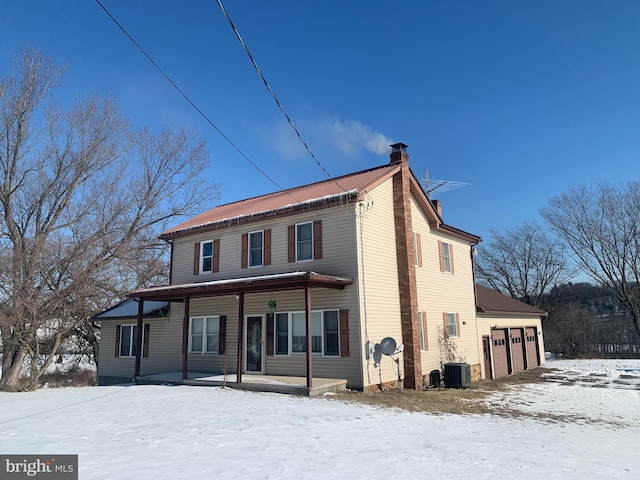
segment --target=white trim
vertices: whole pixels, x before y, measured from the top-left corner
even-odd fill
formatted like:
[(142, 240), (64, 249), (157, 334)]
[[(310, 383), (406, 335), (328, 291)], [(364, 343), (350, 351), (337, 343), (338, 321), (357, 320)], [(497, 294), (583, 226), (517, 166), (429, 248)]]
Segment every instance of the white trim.
[[(320, 325), (320, 351), (312, 351), (313, 356), (332, 358), (340, 358), (340, 322), (339, 309), (323, 309), (321, 310), (311, 310), (311, 326), (313, 335), (313, 328), (314, 314), (319, 315)], [(296, 357), (306, 356), (306, 351), (298, 352), (293, 352), (293, 315), (302, 314), (305, 316), (305, 331), (306, 329), (306, 312), (298, 310), (296, 311), (276, 312), (274, 315), (274, 334), (273, 339), (274, 355), (281, 357), (289, 356)], [(326, 323), (325, 312), (335, 312), (336, 316), (337, 326), (336, 334), (338, 347), (337, 353), (326, 354), (325, 336), (326, 334)], [(277, 315), (287, 315), (287, 353), (277, 353), (278, 342)], [(306, 333), (305, 335), (305, 347), (306, 345)]]
[[(295, 254), (296, 262), (302, 263), (303, 262), (314, 261), (314, 234), (313, 221), (306, 221), (308, 222), (295, 223)], [(298, 244), (299, 246), (298, 235), (298, 227), (304, 225), (310, 225), (311, 229), (311, 241), (310, 239), (311, 247), (311, 258), (305, 259), (299, 259)]]
[[(247, 265), (249, 268), (260, 267), (264, 266), (264, 230), (255, 230), (257, 231), (248, 232), (247, 237)], [(251, 254), (252, 251), (251, 246), (251, 235), (261, 233), (261, 245), (260, 249), (261, 253), (261, 260), (260, 264), (252, 265), (251, 262), (252, 255)]]
[[(199, 274), (208, 274), (213, 273), (214, 253), (214, 244), (213, 240), (205, 240), (200, 242), (200, 247), (199, 270)], [(210, 257), (211, 261), (211, 266), (210, 270), (204, 270), (204, 262), (205, 258), (204, 251), (204, 245), (209, 243), (211, 244), (211, 253)], [(206, 258), (210, 258), (207, 255)]]
[[(451, 243), (442, 241), (442, 247), (443, 267), (444, 273), (449, 273), (449, 275), (452, 271), (451, 266), (451, 253), (450, 244)], [(446, 250), (446, 255), (445, 252), (445, 248)]]
[[(136, 345), (136, 337), (134, 334), (134, 329), (137, 329), (137, 323), (132, 324), (120, 324), (120, 338), (118, 346), (118, 358), (135, 358), (135, 354), (133, 351)], [(131, 327), (129, 351), (130, 354), (126, 355), (122, 355), (122, 348), (121, 350), (123, 335), (123, 331), (124, 327)], [(147, 324), (143, 324), (142, 335), (142, 347), (144, 351), (144, 325)]]
[[(447, 312), (446, 311), (447, 319), (447, 335), (451, 338), (455, 338), (459, 337), (458, 327), (457, 320), (457, 313)], [(449, 316), (453, 316), (453, 323), (455, 327), (456, 333), (455, 335), (451, 335), (449, 326), (451, 317)]]
[[(209, 355), (213, 354), (218, 355), (220, 347), (220, 315), (195, 315), (190, 317), (189, 322), (188, 350), (188, 354), (193, 355)], [(207, 351), (207, 337), (206, 328), (209, 320), (217, 320), (218, 349), (215, 351)], [(202, 336), (201, 347), (201, 351), (193, 351), (192, 346), (192, 339), (193, 335), (192, 328), (194, 319), (203, 319), (203, 330), (201, 334), (195, 334)]]

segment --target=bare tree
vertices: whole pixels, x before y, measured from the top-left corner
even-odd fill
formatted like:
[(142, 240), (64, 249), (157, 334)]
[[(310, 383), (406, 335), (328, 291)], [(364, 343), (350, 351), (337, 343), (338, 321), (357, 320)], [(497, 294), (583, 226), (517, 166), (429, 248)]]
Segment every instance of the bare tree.
[(124, 295), (127, 290), (150, 284), (166, 275), (166, 250), (156, 237), (169, 221), (209, 205), (219, 197), (219, 185), (201, 175), (209, 160), (204, 142), (186, 131), (167, 129), (156, 135), (145, 129), (134, 129), (119, 112), (112, 98), (79, 100), (67, 111), (62, 111), (48, 98), (64, 72), (36, 51), (26, 50), (13, 64), (12, 73), (0, 79), (0, 331), (3, 347), (1, 389), (15, 390), (25, 361), (30, 359), (29, 388), (35, 388), (38, 378), (50, 364), (61, 346), (93, 314)]
[(526, 222), (521, 225), (502, 233), (492, 230), (492, 239), (486, 247), (479, 247), (479, 254), (476, 258), (476, 268), (479, 281), (504, 294), (551, 313), (558, 295), (553, 295), (554, 287), (565, 282), (573, 276), (574, 272), (569, 266), (568, 259), (563, 247), (551, 239), (539, 224), (532, 222)]
[(613, 292), (631, 316), (636, 332), (640, 333), (640, 182), (629, 182), (621, 185), (614, 185), (606, 183), (575, 188), (564, 194), (554, 197), (541, 212), (542, 216), (553, 228), (564, 241), (583, 270), (597, 282)]

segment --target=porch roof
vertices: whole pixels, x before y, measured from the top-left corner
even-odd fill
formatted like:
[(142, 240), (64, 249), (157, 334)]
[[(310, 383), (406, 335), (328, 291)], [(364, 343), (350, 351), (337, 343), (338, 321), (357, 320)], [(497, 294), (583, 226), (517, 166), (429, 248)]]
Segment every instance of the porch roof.
[(353, 283), (352, 278), (322, 274), (310, 271), (297, 271), (277, 274), (198, 282), (151, 287), (130, 292), (128, 297), (149, 300), (181, 301), (185, 298), (219, 296), (241, 293), (278, 291), (298, 289), (308, 287), (312, 288), (316, 287), (340, 289)]

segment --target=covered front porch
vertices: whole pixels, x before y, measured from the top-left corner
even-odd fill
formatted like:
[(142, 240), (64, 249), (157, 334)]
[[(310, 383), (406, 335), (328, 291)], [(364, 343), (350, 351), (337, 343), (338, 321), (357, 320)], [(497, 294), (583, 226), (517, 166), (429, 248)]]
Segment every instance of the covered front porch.
[[(158, 300), (181, 303), (183, 308), (173, 309), (172, 317), (182, 322), (182, 371), (170, 371), (163, 373), (141, 375), (141, 362), (147, 362), (141, 358), (141, 335), (136, 336), (136, 347), (134, 378), (135, 383), (163, 383), (216, 386), (221, 385), (248, 390), (273, 391), (303, 395), (315, 395), (346, 388), (347, 379), (323, 378), (313, 375), (313, 357), (318, 352), (312, 348), (311, 319), (312, 315), (311, 289), (342, 289), (354, 282), (349, 278), (320, 274), (313, 272), (291, 272), (279, 274), (154, 287), (134, 291), (129, 296), (138, 302), (137, 331), (142, 333), (144, 303)], [(249, 320), (272, 319), (264, 323), (268, 326), (261, 349), (268, 355), (273, 355), (273, 313), (256, 317), (250, 311), (245, 313), (245, 296), (249, 295), (249, 304), (259, 297), (250, 294), (261, 294), (288, 291), (289, 298), (297, 298), (300, 306), (304, 305), (304, 311), (300, 308), (299, 321), (301, 336), (306, 331), (306, 338), (299, 337), (306, 346), (298, 350), (299, 360), (303, 360), (294, 371), (278, 368), (258, 374), (248, 371), (248, 350), (254, 351), (254, 344), (248, 340)], [(220, 352), (229, 355), (229, 371), (226, 366), (227, 356), (224, 356), (224, 369), (210, 368), (203, 364), (188, 365), (190, 361), (201, 360), (193, 358), (194, 351), (190, 351), (190, 308), (195, 308), (210, 297), (225, 297), (227, 312), (231, 301), (237, 304), (237, 344), (233, 337), (235, 332), (226, 335), (220, 333)], [(348, 325), (341, 340), (341, 354), (349, 352)], [(228, 323), (236, 315), (226, 313), (220, 320), (221, 324)], [(335, 377), (337, 372), (323, 371), (324, 377)], [(234, 348), (238, 355), (234, 361)], [(297, 297), (297, 290), (303, 295)], [(180, 335), (175, 332), (175, 338)]]
[(134, 383), (142, 385), (162, 385), (166, 384), (177, 385), (224, 387), (248, 391), (279, 393), (303, 396), (319, 396), (324, 394), (342, 391), (346, 390), (347, 379), (312, 378), (312, 387), (308, 387), (306, 377), (299, 377), (275, 375), (242, 375), (242, 382), (238, 382), (237, 374), (222, 375), (189, 371), (186, 380), (181, 372), (171, 372), (134, 377)]

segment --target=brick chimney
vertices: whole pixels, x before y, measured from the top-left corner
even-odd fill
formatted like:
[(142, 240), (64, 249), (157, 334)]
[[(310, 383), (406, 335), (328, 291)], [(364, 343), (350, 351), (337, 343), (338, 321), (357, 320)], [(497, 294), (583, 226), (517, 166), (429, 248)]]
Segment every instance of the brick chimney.
[(403, 162), (408, 164), (409, 156), (406, 150), (408, 146), (403, 143), (397, 143), (391, 145), (390, 164), (394, 164)]
[(404, 372), (404, 384), (405, 388), (418, 390), (422, 389), (422, 378), (419, 325), (418, 320), (418, 302), (416, 272), (414, 259), (413, 234), (411, 211), (411, 174), (408, 163), (409, 157), (406, 151), (407, 145), (400, 143), (391, 145), (391, 164), (398, 164), (400, 167), (393, 177), (392, 183), (393, 193), (394, 224), (396, 240), (396, 253), (398, 273), (398, 285), (402, 339), (405, 349), (403, 354)]
[(442, 217), (442, 206), (441, 201), (437, 200), (433, 199), (435, 200), (432, 200), (432, 203), (437, 212), (440, 217)]

